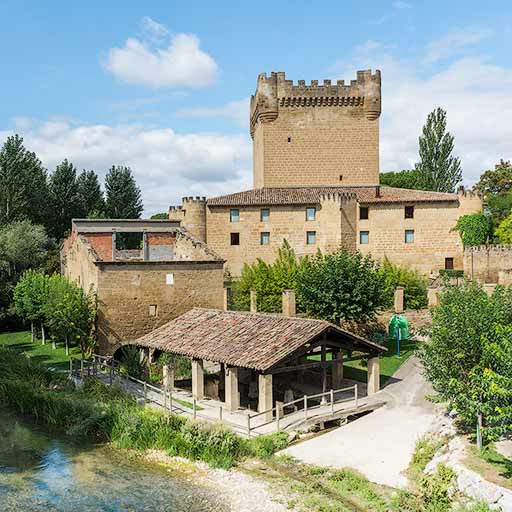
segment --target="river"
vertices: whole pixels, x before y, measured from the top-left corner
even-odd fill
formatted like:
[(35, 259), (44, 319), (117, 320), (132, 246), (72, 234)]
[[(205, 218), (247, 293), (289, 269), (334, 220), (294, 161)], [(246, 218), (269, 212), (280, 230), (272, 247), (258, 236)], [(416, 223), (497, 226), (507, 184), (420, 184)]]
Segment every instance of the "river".
[(5, 512), (100, 512), (142, 511), (203, 512), (227, 512), (228, 508), (220, 497), (211, 490), (194, 484), (183, 475), (173, 474), (157, 465), (128, 459), (122, 451), (83, 442), (77, 443), (63, 436), (51, 434), (29, 422), (18, 418), (0, 409), (0, 511)]

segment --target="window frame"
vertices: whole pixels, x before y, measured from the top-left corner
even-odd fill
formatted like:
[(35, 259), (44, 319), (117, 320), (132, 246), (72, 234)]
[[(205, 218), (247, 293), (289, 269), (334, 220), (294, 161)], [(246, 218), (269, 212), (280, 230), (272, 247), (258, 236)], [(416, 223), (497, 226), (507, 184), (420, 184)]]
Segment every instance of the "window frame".
[[(230, 235), (230, 246), (239, 246), (240, 244), (240, 232), (231, 232)], [(234, 243), (234, 236), (235, 236), (237, 243)]]
[[(270, 208), (261, 208), (260, 211), (260, 222), (268, 222), (270, 219)], [(267, 212), (267, 217), (265, 220), (263, 213), (263, 212)]]
[[(406, 205), (404, 208), (404, 218), (407, 219), (414, 219), (415, 208), (414, 205)], [(408, 216), (408, 212), (409, 210), (410, 214)]]
[[(230, 222), (239, 222), (240, 220), (240, 210), (238, 209), (230, 209)], [(236, 219), (234, 219), (234, 212), (237, 212), (236, 217)]]
[[(452, 257), (445, 257), (444, 268), (446, 270), (454, 270), (454, 258)], [(448, 262), (450, 262), (450, 265), (448, 265)]]
[[(264, 231), (260, 232), (260, 245), (270, 245), (270, 232), (268, 231)], [(265, 235), (267, 237), (267, 241), (268, 242), (264, 243), (264, 239)]]
[[(370, 234), (369, 230), (362, 230), (360, 231), (359, 232), (359, 244), (362, 245), (367, 245), (369, 244), (369, 240)], [(363, 242), (363, 234), (366, 235), (366, 242)]]
[[(368, 220), (369, 218), (369, 207), (365, 206), (360, 206), (359, 209), (359, 220)], [(362, 213), (363, 211), (367, 212), (364, 214), (367, 216), (363, 216)]]
[[(316, 231), (312, 231), (306, 231), (306, 245), (316, 245)], [(313, 238), (313, 241), (310, 241), (310, 236), (314, 237)]]
[[(317, 211), (316, 207), (307, 207), (306, 210), (305, 214), (306, 216), (306, 222), (314, 222), (316, 219), (316, 211)], [(313, 213), (312, 219), (309, 218), (309, 212), (312, 211)]]
[[(404, 232), (404, 243), (407, 244), (411, 244), (415, 242), (415, 230), (413, 229), (406, 229)], [(412, 240), (408, 241), (408, 235), (411, 234), (412, 234)]]

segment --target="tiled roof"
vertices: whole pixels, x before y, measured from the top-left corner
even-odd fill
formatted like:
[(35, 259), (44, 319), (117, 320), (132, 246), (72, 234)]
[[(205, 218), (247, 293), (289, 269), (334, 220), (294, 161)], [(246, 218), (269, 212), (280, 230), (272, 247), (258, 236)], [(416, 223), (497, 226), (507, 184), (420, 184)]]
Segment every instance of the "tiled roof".
[(279, 188), (260, 188), (212, 198), (208, 200), (208, 206), (238, 206), (281, 205), (294, 204), (298, 205), (319, 204), (322, 195), (326, 194), (339, 193), (350, 195), (355, 194), (360, 203), (391, 203), (451, 201), (457, 201), (457, 194), (417, 190), (413, 190), (381, 186), (379, 195), (376, 186), (367, 187), (301, 187)]
[(366, 353), (378, 353), (387, 350), (381, 346), (342, 329), (326, 321), (293, 317), (286, 317), (276, 314), (250, 313), (199, 308), (195, 308), (135, 341), (138, 345), (205, 360), (262, 371), (267, 370), (286, 358), (302, 346), (326, 332), (333, 338), (346, 340), (347, 346)]

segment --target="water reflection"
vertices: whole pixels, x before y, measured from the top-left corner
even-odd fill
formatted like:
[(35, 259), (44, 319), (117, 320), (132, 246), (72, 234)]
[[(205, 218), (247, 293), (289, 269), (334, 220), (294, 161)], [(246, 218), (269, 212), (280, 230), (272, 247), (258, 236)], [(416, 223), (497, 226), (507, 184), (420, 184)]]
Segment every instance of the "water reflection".
[(31, 511), (60, 511), (64, 512), (91, 511), (115, 512), (120, 511), (224, 512), (229, 509), (211, 491), (193, 485), (179, 476), (173, 477), (153, 465), (128, 461), (117, 451), (85, 444), (75, 445), (68, 440), (48, 435), (35, 427), (0, 410), (0, 510), (6, 512)]

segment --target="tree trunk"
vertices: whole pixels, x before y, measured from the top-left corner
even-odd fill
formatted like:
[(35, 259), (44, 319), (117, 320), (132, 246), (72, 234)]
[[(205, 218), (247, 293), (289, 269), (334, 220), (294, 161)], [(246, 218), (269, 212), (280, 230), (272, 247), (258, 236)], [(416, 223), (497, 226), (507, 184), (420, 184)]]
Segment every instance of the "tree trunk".
[(34, 340), (34, 324), (32, 320), (31, 322), (31, 341), (33, 344)]
[(68, 336), (66, 333), (65, 344), (65, 351), (66, 355), (69, 355), (68, 337)]
[(45, 345), (45, 328), (43, 323), (41, 323), (41, 329), (42, 341), (42, 345)]
[(52, 341), (52, 349), (55, 350), (56, 348), (56, 343), (54, 339)]

